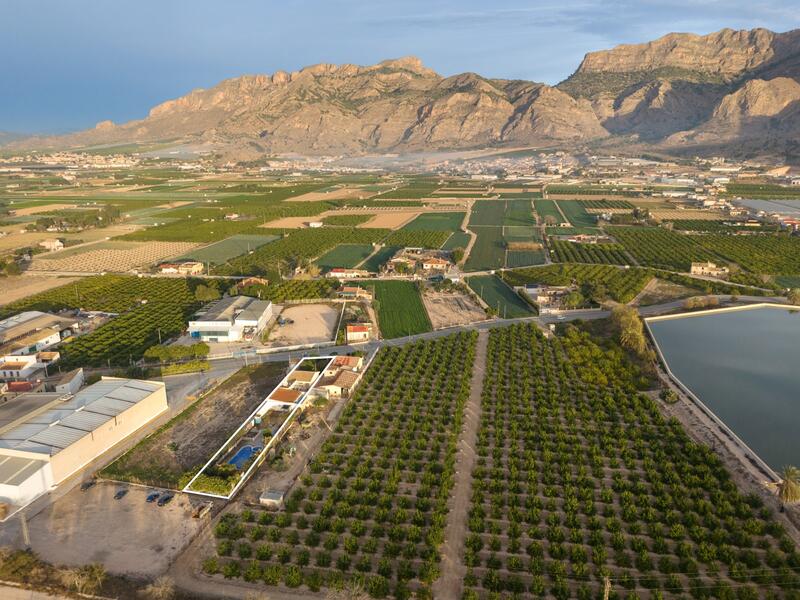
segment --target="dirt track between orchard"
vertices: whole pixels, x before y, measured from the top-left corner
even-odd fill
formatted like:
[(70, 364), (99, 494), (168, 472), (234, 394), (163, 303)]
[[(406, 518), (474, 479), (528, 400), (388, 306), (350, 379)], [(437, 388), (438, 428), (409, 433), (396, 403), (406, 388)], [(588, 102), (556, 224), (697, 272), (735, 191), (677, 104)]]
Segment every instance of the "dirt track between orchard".
[(470, 388), (470, 395), (465, 408), (465, 416), (463, 428), (459, 439), (455, 470), (455, 481), (451, 496), (444, 543), (442, 547), (441, 575), (432, 586), (433, 596), (438, 600), (457, 600), (462, 597), (464, 576), (467, 570), (463, 560), (472, 486), (472, 473), (476, 460), (475, 445), (480, 422), (481, 402), (489, 336), (488, 330), (479, 333)]

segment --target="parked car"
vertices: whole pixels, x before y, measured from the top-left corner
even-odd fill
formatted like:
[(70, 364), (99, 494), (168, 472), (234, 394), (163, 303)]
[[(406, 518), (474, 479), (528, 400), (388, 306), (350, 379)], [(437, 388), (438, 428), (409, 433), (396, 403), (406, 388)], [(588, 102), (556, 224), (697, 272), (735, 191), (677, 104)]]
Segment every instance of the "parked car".
[(81, 484), (80, 489), (83, 492), (87, 491), (95, 485), (96, 485), (96, 481), (93, 479), (86, 481)]
[(119, 500), (123, 498), (123, 497), (127, 495), (128, 491), (127, 489), (120, 489), (115, 493), (114, 498), (115, 500)]
[(148, 503), (152, 503), (159, 499), (160, 495), (161, 495), (160, 492), (151, 492), (146, 498), (146, 502)]
[(158, 500), (157, 505), (160, 507), (164, 506), (167, 504), (173, 499), (174, 495), (172, 494), (165, 494), (161, 496), (162, 497)]

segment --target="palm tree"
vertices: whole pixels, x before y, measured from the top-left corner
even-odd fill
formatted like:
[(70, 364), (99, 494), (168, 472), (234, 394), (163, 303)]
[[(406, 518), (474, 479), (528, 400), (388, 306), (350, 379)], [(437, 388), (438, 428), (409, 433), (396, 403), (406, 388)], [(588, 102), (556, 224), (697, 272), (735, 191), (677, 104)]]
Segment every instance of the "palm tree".
[(800, 468), (793, 466), (785, 466), (781, 474), (781, 481), (777, 484), (778, 496), (782, 503), (782, 511), (786, 504), (800, 502)]

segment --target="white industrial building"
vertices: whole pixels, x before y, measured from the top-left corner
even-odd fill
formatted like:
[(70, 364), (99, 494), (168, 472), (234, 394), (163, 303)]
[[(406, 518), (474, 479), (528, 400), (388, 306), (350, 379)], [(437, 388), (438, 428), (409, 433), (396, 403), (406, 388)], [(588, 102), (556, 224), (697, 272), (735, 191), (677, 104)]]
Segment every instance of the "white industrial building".
[(233, 342), (254, 339), (261, 333), (271, 318), (273, 310), (272, 303), (245, 296), (234, 296), (221, 299), (208, 306), (202, 313), (198, 313), (195, 320), (189, 322), (188, 330), (191, 337), (210, 342)]
[(0, 407), (0, 503), (17, 507), (27, 504), (78, 471), (168, 409), (164, 382), (111, 378), (104, 378), (74, 395), (55, 393), (24, 394)]

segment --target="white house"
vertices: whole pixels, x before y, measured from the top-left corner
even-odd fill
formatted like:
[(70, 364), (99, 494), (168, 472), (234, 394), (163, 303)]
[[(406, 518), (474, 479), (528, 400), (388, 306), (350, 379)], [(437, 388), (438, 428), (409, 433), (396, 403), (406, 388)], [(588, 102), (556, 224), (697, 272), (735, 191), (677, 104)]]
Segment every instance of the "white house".
[(273, 310), (272, 303), (245, 296), (232, 296), (216, 301), (207, 307), (202, 313), (198, 313), (195, 320), (189, 322), (188, 330), (191, 337), (210, 342), (234, 342), (253, 339), (261, 333), (272, 316)]

